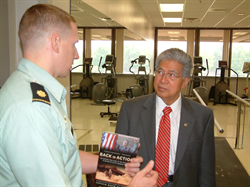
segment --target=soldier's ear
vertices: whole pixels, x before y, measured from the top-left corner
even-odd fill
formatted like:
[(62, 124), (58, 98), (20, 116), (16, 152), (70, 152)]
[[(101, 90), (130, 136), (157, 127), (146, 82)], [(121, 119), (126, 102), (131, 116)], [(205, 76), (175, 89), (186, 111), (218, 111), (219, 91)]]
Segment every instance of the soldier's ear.
[(54, 33), (51, 38), (51, 42), (52, 48), (56, 53), (59, 53), (60, 49), (61, 38), (59, 34), (58, 33)]

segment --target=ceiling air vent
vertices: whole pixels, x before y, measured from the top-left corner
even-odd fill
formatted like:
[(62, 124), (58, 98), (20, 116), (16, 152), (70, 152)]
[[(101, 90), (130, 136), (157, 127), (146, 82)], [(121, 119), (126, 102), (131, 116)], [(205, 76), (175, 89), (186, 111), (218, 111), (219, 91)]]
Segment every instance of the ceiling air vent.
[(210, 12), (227, 12), (227, 9), (223, 8), (211, 8), (207, 11)]
[(191, 21), (192, 22), (199, 21), (199, 19), (197, 18), (184, 18), (184, 21)]

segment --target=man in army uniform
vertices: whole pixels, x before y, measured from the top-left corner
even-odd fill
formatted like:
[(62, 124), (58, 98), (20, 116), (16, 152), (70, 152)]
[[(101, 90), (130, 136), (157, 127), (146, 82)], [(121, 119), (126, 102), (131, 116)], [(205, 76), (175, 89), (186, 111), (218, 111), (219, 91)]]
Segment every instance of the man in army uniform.
[[(58, 77), (68, 77), (74, 59), (79, 58), (75, 45), (78, 40), (77, 28), (73, 17), (64, 11), (52, 5), (46, 5), (38, 4), (29, 8), (22, 17), (19, 27), (19, 36), (23, 52), (23, 58), (21, 58), (17, 69), (8, 79), (0, 91), (0, 186), (83, 186), (82, 173), (92, 173), (96, 172), (98, 157), (94, 155), (78, 150), (76, 138), (72, 125), (67, 115), (66, 104), (65, 100), (66, 90), (56, 79)], [(158, 175), (155, 171), (152, 171), (153, 165), (153, 161), (149, 163), (148, 168), (139, 172), (139, 166), (142, 161), (141, 157), (135, 159), (127, 165), (127, 169), (134, 178), (130, 185), (136, 185), (143, 181), (151, 185), (155, 185)]]

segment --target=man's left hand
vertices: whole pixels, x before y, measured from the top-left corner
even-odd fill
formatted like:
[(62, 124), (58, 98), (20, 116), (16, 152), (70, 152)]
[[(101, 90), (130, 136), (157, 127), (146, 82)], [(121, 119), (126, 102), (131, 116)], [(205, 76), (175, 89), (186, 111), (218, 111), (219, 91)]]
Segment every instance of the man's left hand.
[(130, 162), (126, 163), (125, 166), (125, 172), (126, 170), (129, 174), (129, 175), (133, 177), (133, 175), (134, 177), (136, 173), (140, 171), (140, 167), (142, 162), (143, 162), (143, 158), (139, 156), (136, 157), (131, 159)]

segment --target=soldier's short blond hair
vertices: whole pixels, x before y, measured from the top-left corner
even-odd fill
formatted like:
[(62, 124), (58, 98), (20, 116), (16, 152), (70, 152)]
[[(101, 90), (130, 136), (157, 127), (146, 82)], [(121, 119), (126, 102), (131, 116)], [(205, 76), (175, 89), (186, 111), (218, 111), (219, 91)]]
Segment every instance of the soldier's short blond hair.
[(58, 32), (63, 35), (70, 31), (72, 26), (71, 25), (72, 21), (74, 23), (76, 22), (74, 18), (68, 13), (61, 9), (55, 6), (48, 4), (37, 4), (35, 5), (30, 7), (23, 15), (19, 25), (19, 31), (18, 33), (20, 40), (22, 48), (24, 48), (32, 42), (34, 42), (39, 39), (52, 33), (53, 32)]

